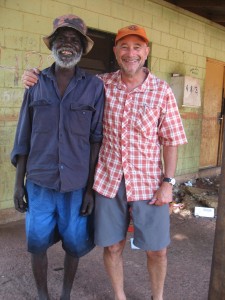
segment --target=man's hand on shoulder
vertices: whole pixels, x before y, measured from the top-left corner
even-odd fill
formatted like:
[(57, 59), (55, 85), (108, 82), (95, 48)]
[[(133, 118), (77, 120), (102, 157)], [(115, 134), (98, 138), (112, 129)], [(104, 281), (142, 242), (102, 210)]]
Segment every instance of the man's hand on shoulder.
[(36, 68), (32, 68), (34, 69), (25, 70), (22, 76), (22, 82), (25, 88), (28, 89), (29, 89), (29, 87), (33, 86), (37, 83), (38, 79), (38, 76), (37, 76), (40, 72), (40, 70)]

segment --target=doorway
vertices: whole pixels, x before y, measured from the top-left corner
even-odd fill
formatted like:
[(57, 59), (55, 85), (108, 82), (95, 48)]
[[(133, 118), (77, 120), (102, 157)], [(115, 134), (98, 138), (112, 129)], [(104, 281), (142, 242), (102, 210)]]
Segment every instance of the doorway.
[(200, 156), (200, 167), (201, 169), (205, 168), (221, 166), (222, 158), (222, 153), (224, 121), (224, 104), (225, 96), (224, 92), (225, 88), (225, 63), (210, 59), (207, 59), (206, 68), (204, 99), (202, 121), (201, 149)]
[(115, 34), (108, 33), (92, 29), (88, 29), (88, 36), (94, 41), (94, 45), (92, 49), (87, 55), (83, 56), (80, 62), (79, 61), (79, 66), (84, 69), (88, 72), (92, 74), (101, 74), (103, 73), (116, 71), (118, 68), (115, 57), (114, 56), (113, 49), (115, 37)]

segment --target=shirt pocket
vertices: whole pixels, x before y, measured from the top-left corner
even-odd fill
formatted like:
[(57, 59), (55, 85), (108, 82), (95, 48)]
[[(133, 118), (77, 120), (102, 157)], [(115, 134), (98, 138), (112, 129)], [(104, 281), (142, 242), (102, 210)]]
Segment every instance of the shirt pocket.
[(70, 114), (69, 123), (68, 125), (70, 129), (71, 133), (78, 135), (90, 135), (92, 116), (93, 114), (96, 110), (93, 106), (89, 105), (83, 105), (79, 106), (75, 103), (71, 103), (70, 108)]
[(33, 132), (44, 133), (51, 131), (52, 125), (53, 127), (51, 115), (52, 115), (52, 103), (50, 100), (46, 99), (39, 99), (31, 102), (29, 106), (32, 110), (33, 115), (33, 119), (32, 128)]
[(136, 129), (142, 133), (146, 138), (151, 138), (153, 134), (156, 134), (158, 129), (159, 118), (160, 114), (160, 108), (156, 106), (152, 106), (144, 104), (143, 105), (139, 107), (137, 115), (136, 114), (135, 125)]

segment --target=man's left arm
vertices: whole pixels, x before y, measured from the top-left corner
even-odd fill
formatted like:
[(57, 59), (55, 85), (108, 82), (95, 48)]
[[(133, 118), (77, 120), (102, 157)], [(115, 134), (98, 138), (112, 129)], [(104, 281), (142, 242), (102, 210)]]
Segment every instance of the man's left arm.
[(95, 170), (96, 164), (97, 166), (98, 157), (100, 149), (103, 136), (103, 126), (102, 122), (103, 118), (104, 106), (105, 95), (103, 82), (99, 79), (96, 78), (97, 82), (97, 87), (95, 93), (96, 102), (95, 103), (95, 108), (96, 110), (92, 119), (92, 122), (90, 136), (90, 152), (89, 173), (88, 180), (80, 211), (81, 215), (85, 216), (90, 215), (94, 207), (94, 199), (95, 193), (93, 189)]
[[(176, 146), (163, 146), (163, 150), (164, 170), (164, 177), (168, 177), (173, 178), (175, 174), (177, 162), (177, 151), (178, 147)], [(161, 186), (160, 187), (155, 194), (152, 200), (149, 204), (154, 204), (160, 206), (171, 202), (172, 200), (172, 186), (170, 183), (166, 182), (162, 182)]]
[(94, 192), (93, 187), (95, 171), (96, 163), (97, 165), (98, 156), (100, 149), (101, 143), (93, 143), (92, 142), (90, 151), (91, 151), (90, 155), (89, 174), (88, 181), (81, 208), (81, 215), (84, 216), (90, 215), (94, 207)]

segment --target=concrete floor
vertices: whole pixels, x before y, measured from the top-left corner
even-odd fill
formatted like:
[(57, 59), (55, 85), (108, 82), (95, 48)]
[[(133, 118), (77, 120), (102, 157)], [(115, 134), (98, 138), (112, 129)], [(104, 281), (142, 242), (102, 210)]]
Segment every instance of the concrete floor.
[[(215, 226), (216, 220), (207, 218), (182, 217), (178, 214), (172, 214), (171, 219), (171, 235), (172, 241), (168, 251), (168, 271), (165, 286), (164, 300), (207, 300)], [(24, 228), (24, 221), (18, 221), (7, 224), (0, 225), (0, 300), (29, 300), (37, 299), (36, 291), (30, 265), (30, 256), (26, 251)], [(96, 247), (93, 251), (81, 259), (72, 292), (71, 299), (78, 300), (113, 300), (113, 295), (111, 287), (103, 267), (102, 254), (102, 248)], [(150, 300), (150, 290), (148, 276), (146, 269), (146, 262), (145, 253), (140, 250), (132, 250), (130, 246), (130, 239), (133, 233), (128, 233), (126, 246), (124, 254), (125, 276), (125, 288), (127, 296), (127, 300)], [(52, 300), (59, 299), (63, 272), (63, 252), (60, 244), (56, 244), (48, 251), (49, 265), (49, 289)]]

